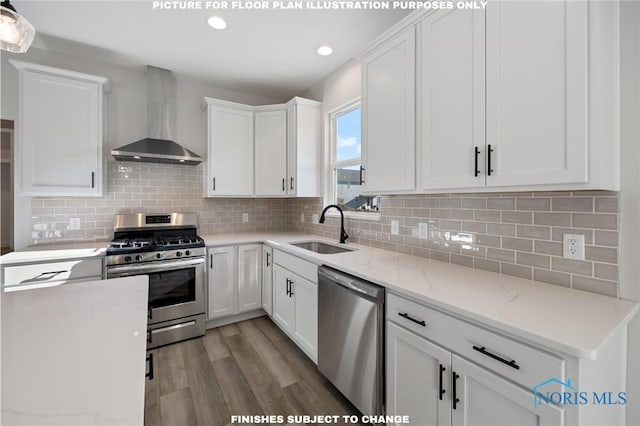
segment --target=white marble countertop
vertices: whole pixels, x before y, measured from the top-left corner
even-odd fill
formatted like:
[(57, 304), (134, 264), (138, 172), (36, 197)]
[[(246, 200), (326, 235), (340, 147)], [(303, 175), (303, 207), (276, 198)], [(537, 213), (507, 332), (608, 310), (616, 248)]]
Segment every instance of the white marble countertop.
[(518, 339), (524, 339), (536, 345), (584, 359), (597, 359), (599, 349), (614, 332), (628, 323), (638, 311), (638, 305), (632, 302), (596, 294), (489, 272), (404, 254), (352, 244), (345, 245), (358, 250), (339, 254), (322, 255), (293, 246), (287, 242), (316, 240), (338, 245), (338, 241), (314, 235), (294, 233), (237, 234), (209, 235), (203, 237), (208, 246), (215, 245), (262, 242), (306, 259), (319, 265), (323, 264), (357, 276), (383, 286), (396, 293), (430, 305), (472, 322), (477, 322)]
[(36, 245), (23, 250), (8, 253), (0, 257), (0, 264), (5, 265), (15, 265), (23, 263), (42, 262), (61, 260), (66, 260), (88, 258), (105, 257), (107, 241), (95, 241), (88, 242), (53, 245)]
[(2, 343), (2, 376), (1, 425), (103, 425), (138, 426), (143, 424), (145, 387), (148, 280), (146, 275), (116, 279), (63, 285), (55, 287), (6, 293), (1, 294)]

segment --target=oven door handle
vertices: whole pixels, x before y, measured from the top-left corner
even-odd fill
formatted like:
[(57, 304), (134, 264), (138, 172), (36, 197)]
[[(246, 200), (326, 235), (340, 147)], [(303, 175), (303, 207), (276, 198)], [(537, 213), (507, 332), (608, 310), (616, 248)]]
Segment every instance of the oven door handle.
[(138, 275), (183, 269), (204, 264), (204, 258), (195, 259), (157, 263), (149, 265), (132, 265), (109, 267), (107, 273), (108, 278), (119, 277), (134, 275)]

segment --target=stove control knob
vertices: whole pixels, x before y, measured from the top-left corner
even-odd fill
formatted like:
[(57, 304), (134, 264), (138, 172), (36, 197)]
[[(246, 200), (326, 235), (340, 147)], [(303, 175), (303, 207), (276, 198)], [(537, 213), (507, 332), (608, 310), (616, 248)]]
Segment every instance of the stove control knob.
[(164, 253), (160, 252), (159, 251), (156, 255), (156, 258), (160, 259), (164, 257)]
[(177, 257), (181, 257), (182, 256), (182, 252), (181, 251), (177, 251), (176, 254)]
[(128, 263), (131, 262), (132, 259), (131, 256), (125, 256), (124, 259), (124, 261)]
[(143, 256), (141, 255), (136, 255), (135, 258), (136, 261), (141, 261), (143, 260)]
[(186, 256), (190, 256), (191, 255), (191, 251), (190, 250), (186, 250), (185, 253)]

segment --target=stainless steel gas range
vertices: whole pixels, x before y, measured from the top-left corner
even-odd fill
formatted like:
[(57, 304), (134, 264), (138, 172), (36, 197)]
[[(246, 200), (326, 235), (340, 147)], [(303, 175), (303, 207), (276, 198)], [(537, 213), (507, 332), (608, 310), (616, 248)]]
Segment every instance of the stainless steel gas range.
[(128, 214), (115, 216), (114, 239), (108, 244), (106, 260), (107, 278), (112, 278), (135, 275), (149, 275), (149, 286), (148, 328), (147, 333), (148, 349), (203, 335), (205, 331), (205, 247), (204, 240), (197, 235), (197, 215), (192, 213), (171, 213), (169, 214)]

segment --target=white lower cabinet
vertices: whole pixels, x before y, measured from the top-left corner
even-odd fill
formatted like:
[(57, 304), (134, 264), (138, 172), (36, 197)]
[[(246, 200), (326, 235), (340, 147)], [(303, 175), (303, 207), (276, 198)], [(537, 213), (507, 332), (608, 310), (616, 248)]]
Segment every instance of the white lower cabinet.
[[(594, 394), (625, 391), (625, 378), (626, 330), (618, 331), (599, 349), (597, 359), (583, 359), (546, 348), (533, 340), (504, 335), (460, 318), (455, 315), (387, 292), (386, 311), (386, 392), (387, 415), (409, 417), (411, 425), (430, 426), (447, 426), (480, 425), (503, 426), (625, 425), (625, 405), (620, 403), (605, 404), (594, 402)], [(544, 395), (570, 395), (562, 405), (545, 402)], [(586, 395), (587, 401), (579, 404), (569, 402), (579, 393)], [(537, 399), (533, 392), (540, 392)]]
[(208, 296), (207, 319), (211, 320), (237, 314), (260, 309), (262, 302), (262, 243), (236, 246), (212, 247), (208, 249)]
[(264, 245), (262, 252), (262, 308), (270, 317), (273, 312), (273, 251), (271, 247)]
[(236, 246), (227, 246), (223, 247), (208, 248), (208, 296), (207, 319), (214, 319), (234, 314), (236, 303)]
[(496, 426), (563, 425), (564, 408), (543, 404), (533, 407), (533, 393), (506, 380), (499, 376), (460, 357), (432, 342), (416, 335), (389, 321), (387, 325), (387, 411), (389, 415), (409, 415), (411, 424), (426, 426), (444, 426), (491, 425)]
[(293, 329), (295, 314), (295, 301), (290, 294), (289, 289), (289, 276), (290, 272), (276, 264), (274, 267), (274, 280), (273, 303), (273, 319), (283, 330), (288, 331)]
[(262, 290), (262, 244), (251, 244), (249, 245), (243, 245), (238, 247), (238, 312), (245, 312), (261, 308)]
[(452, 370), (451, 385), (453, 390), (455, 380), (455, 392), (456, 404), (451, 403), (452, 407), (451, 413), (452, 425), (457, 426), (484, 425), (505, 426), (558, 426), (564, 424), (564, 408), (553, 405), (541, 404), (534, 407), (534, 397), (533, 393), (518, 386), (485, 369), (465, 360), (454, 354), (450, 356), (452, 360), (451, 366)]
[(317, 362), (317, 279), (314, 275), (317, 271), (317, 266), (294, 256), (275, 250), (274, 253), (275, 257), (273, 289), (273, 320), (313, 361)]

